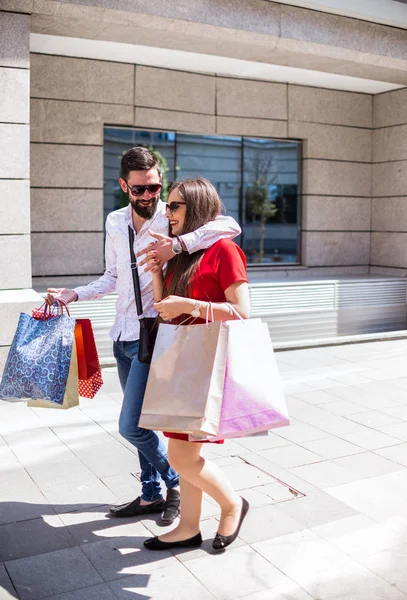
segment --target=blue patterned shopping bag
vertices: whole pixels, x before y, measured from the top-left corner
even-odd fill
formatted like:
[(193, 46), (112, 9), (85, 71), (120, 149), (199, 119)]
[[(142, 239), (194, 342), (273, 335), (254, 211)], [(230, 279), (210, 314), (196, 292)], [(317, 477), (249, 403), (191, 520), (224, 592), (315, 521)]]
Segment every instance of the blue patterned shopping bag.
[(42, 399), (57, 403), (62, 405), (67, 382), (74, 340), (75, 319), (69, 317), (65, 315), (60, 315), (48, 320), (38, 320), (25, 313), (21, 313), (16, 332), (6, 362), (0, 388), (0, 398), (20, 398)]

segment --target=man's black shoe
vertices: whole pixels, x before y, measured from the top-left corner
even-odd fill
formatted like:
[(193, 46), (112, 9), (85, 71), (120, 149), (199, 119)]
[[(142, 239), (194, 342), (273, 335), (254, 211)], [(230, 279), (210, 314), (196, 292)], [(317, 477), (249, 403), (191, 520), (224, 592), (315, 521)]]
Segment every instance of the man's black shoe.
[(180, 512), (180, 494), (179, 490), (175, 489), (168, 489), (167, 492), (165, 504), (164, 509), (161, 516), (161, 520), (166, 524), (171, 524), (179, 516)]
[(110, 515), (116, 517), (123, 518), (149, 514), (156, 513), (161, 513), (165, 509), (166, 503), (163, 498), (160, 499), (150, 504), (146, 505), (140, 505), (140, 497), (137, 497), (136, 499), (130, 502), (120, 505), (110, 507)]

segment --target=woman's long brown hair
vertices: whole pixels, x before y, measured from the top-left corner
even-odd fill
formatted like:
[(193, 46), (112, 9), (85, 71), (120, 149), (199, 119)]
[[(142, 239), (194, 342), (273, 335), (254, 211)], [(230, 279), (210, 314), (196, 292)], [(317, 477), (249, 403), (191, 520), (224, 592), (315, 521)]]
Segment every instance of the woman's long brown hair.
[[(171, 188), (170, 193), (176, 189), (179, 195), (186, 204), (186, 213), (184, 225), (181, 235), (187, 233), (194, 231), (209, 221), (213, 220), (223, 211), (223, 205), (217, 191), (210, 181), (205, 178), (200, 178), (196, 179), (191, 179), (175, 182)], [(171, 279), (168, 287), (164, 284), (163, 298), (169, 295), (188, 296), (190, 292), (190, 284), (204, 252), (203, 250), (190, 254), (183, 252), (177, 255), (169, 261), (165, 275), (165, 279), (171, 274)]]

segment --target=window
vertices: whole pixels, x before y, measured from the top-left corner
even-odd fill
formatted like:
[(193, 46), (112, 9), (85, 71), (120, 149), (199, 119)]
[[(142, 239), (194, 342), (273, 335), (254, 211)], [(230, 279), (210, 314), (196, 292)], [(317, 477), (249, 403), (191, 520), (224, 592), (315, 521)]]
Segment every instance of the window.
[(242, 235), (236, 240), (245, 251), (249, 265), (298, 263), (299, 201), (299, 171), (300, 143), (293, 141), (227, 136), (200, 135), (113, 128), (105, 128), (104, 149), (104, 215), (127, 204), (127, 196), (121, 192), (118, 181), (121, 156), (127, 149), (140, 144), (150, 147), (162, 156), (167, 170), (165, 175), (169, 185), (176, 179), (205, 176), (216, 186), (228, 213), (237, 220), (242, 228)]

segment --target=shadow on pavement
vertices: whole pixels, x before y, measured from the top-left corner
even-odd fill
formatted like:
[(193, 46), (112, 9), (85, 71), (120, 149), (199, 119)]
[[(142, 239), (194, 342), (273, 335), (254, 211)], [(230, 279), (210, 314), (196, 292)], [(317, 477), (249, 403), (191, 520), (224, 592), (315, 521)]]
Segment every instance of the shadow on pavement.
[[(52, 597), (60, 593), (78, 590), (74, 597), (86, 600), (110, 600), (116, 597), (106, 584), (114, 582), (115, 587), (120, 587), (120, 599), (147, 600), (151, 596), (134, 592), (134, 588), (147, 588), (151, 573), (142, 573), (143, 565), (164, 561), (175, 560), (169, 552), (152, 553), (144, 549), (143, 541), (154, 534), (147, 528), (150, 520), (153, 528), (160, 526), (159, 515), (143, 516), (143, 524), (140, 517), (125, 519), (111, 518), (108, 513), (108, 506), (91, 504), (65, 505), (35, 504), (23, 502), (0, 502), (0, 583), (0, 597), (33, 600), (47, 596)], [(133, 575), (131, 590), (117, 582), (128, 575)], [(108, 533), (114, 528), (121, 528), (117, 533)], [(58, 589), (62, 580), (64, 589)], [(124, 526), (127, 531), (129, 535), (124, 535)], [(51, 581), (56, 573), (55, 582)], [(98, 583), (102, 588), (97, 591)], [(48, 590), (45, 594), (44, 587)]]

